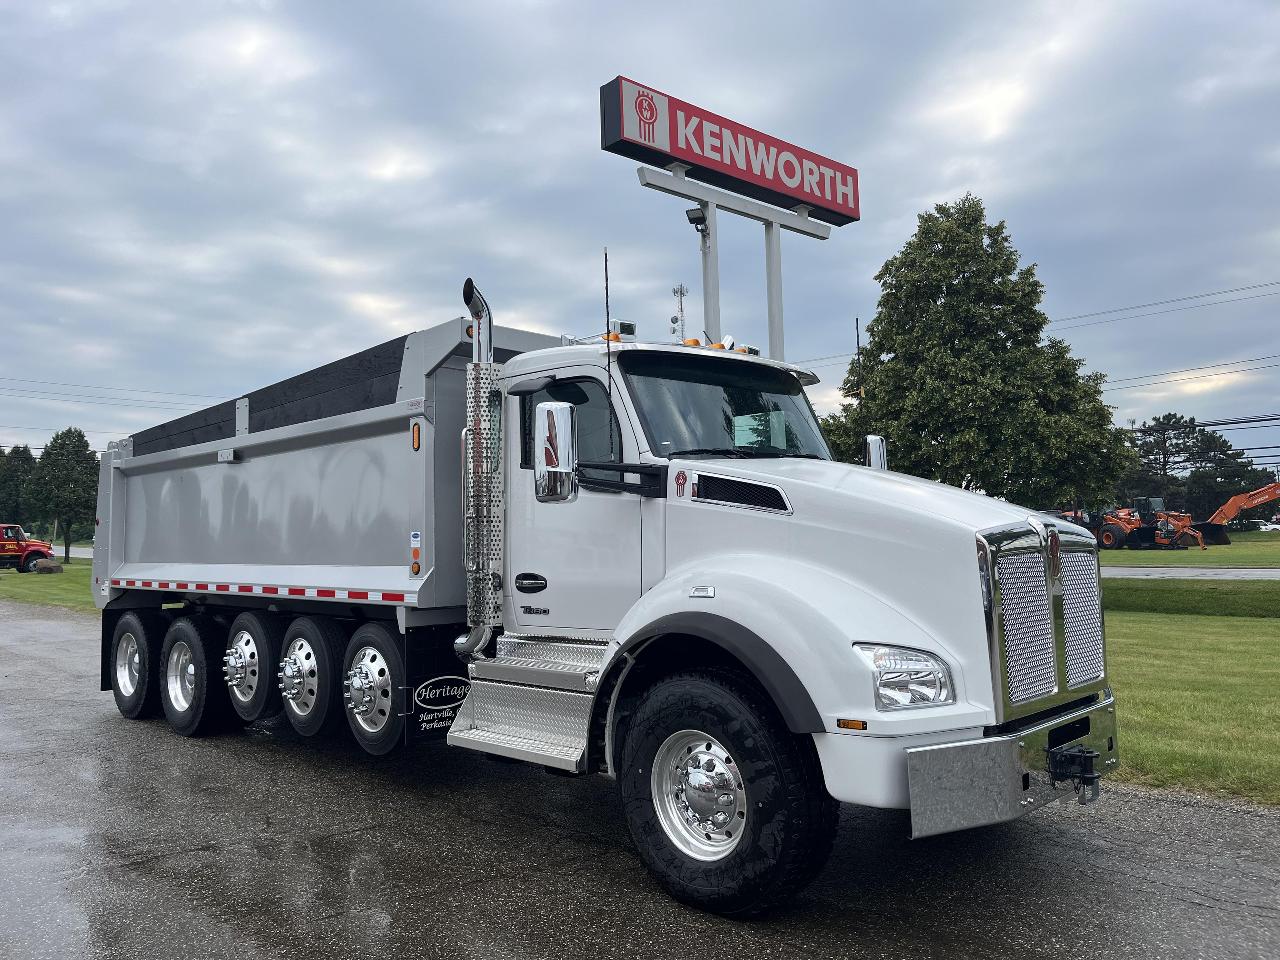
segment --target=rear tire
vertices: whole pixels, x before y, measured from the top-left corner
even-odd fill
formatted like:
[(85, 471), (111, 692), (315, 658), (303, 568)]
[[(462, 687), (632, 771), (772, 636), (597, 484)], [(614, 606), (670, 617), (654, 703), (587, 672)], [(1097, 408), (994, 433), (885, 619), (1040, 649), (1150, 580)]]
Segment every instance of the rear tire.
[(279, 713), (282, 699), (276, 677), (285, 625), (279, 618), (264, 612), (244, 612), (233, 621), (227, 633), (223, 664), (223, 675), (228, 687), (230, 704), (235, 712), (244, 722), (249, 723)]
[(751, 684), (728, 672), (706, 670), (675, 675), (645, 692), (629, 724), (622, 752), (620, 787), (629, 830), (645, 865), (674, 898), (693, 906), (731, 916), (750, 916), (766, 912), (794, 896), (820, 872), (831, 850), (838, 819), (838, 804), (827, 792), (812, 738), (789, 732), (768, 699)]
[(155, 716), (160, 712), (159, 675), (159, 664), (165, 629), (165, 620), (154, 612), (134, 611), (124, 614), (118, 621), (113, 634), (109, 662), (111, 687), (116, 704), (121, 714), (128, 719), (143, 719)]
[(1099, 545), (1104, 549), (1121, 549), (1125, 544), (1127, 534), (1123, 527), (1116, 524), (1106, 524), (1101, 529), (1099, 536)]
[(399, 702), (405, 682), (405, 670), (396, 636), (386, 627), (377, 623), (366, 623), (356, 630), (347, 645), (343, 663), (345, 713), (353, 735), (362, 748), (371, 755), (380, 756), (390, 753), (403, 743), (406, 718), (401, 714)]
[(291, 623), (284, 637), (279, 676), (283, 695), (284, 713), (297, 733), (305, 738), (334, 730), (342, 722), (341, 677), (341, 659), (346, 641), (345, 633), (336, 622), (324, 617), (299, 617)]
[(181, 617), (171, 624), (166, 634), (159, 662), (158, 681), (160, 700), (167, 720), (175, 732), (182, 736), (202, 736), (225, 728), (233, 715), (226, 686), (221, 677), (223, 641), (215, 623), (204, 617)]

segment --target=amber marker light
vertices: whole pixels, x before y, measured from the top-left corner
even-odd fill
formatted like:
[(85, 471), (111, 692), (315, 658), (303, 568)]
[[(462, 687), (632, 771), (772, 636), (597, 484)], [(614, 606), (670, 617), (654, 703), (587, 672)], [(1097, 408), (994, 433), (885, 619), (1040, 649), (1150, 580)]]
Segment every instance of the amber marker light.
[(416, 451), (420, 450), (421, 444), (421, 424), (416, 422), (412, 424), (411, 433), (412, 449)]
[(701, 346), (701, 341), (697, 338), (688, 338), (683, 341), (683, 345), (687, 346), (696, 347)]
[(412, 575), (417, 576), (421, 571), (421, 564), (416, 561), (411, 564), (410, 569)]
[(709, 349), (725, 350), (726, 348), (725, 343), (713, 343), (708, 345)]
[(837, 727), (841, 729), (864, 731), (868, 729), (867, 722), (862, 720), (844, 719), (837, 719)]

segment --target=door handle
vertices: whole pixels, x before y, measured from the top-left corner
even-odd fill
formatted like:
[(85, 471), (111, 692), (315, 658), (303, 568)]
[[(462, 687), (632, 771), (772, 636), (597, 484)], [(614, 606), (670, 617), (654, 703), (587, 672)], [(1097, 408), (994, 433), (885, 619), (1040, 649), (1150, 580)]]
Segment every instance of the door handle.
[(521, 573), (516, 576), (515, 581), (516, 589), (523, 593), (536, 593), (546, 589), (548, 585), (546, 578), (540, 575), (532, 573)]

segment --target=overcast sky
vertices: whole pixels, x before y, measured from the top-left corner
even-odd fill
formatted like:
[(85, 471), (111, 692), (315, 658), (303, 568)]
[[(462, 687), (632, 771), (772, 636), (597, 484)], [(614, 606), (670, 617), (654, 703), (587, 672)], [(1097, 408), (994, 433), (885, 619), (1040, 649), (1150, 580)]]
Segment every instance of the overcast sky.
[[(0, 9), (0, 445), (44, 442), (53, 427), (83, 426), (94, 445), (460, 313), (461, 280), (476, 276), (501, 323), (583, 335), (602, 327), (601, 248), (609, 246), (613, 312), (665, 340), (675, 281), (691, 286), (690, 325), (700, 320), (700, 263), (682, 201), (638, 187), (633, 162), (599, 151), (598, 87), (619, 73), (860, 168), (863, 218), (822, 242), (787, 234), (783, 244), (788, 360), (852, 352), (854, 316), (872, 317), (878, 289), (871, 276), (912, 232), (918, 212), (971, 190), (1008, 226), (1025, 262), (1037, 262), (1052, 318), (1280, 281), (1280, 6), (1275, 3), (701, 3), (676, 10), (647, 4), (332, 2), (7, 2)], [(1131, 388), (1140, 376), (1224, 363), (1169, 384), (1108, 391), (1118, 422), (1173, 410), (1204, 419), (1280, 412), (1280, 283), (1222, 295), (1054, 324), (1088, 366)], [(766, 343), (762, 239), (756, 223), (721, 217), (723, 328), (741, 341)], [(825, 382), (811, 393), (820, 411), (834, 407), (845, 358), (816, 367)], [(1227, 434), (1237, 443), (1280, 444), (1280, 427)]]

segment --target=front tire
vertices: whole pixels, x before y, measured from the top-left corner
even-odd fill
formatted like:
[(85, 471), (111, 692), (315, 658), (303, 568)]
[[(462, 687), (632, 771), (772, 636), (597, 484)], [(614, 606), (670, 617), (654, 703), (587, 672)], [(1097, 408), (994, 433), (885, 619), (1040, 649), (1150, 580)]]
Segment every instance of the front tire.
[(403, 742), (405, 719), (397, 704), (398, 695), (405, 682), (405, 670), (396, 637), (382, 624), (366, 623), (356, 630), (347, 645), (344, 660), (344, 688), (347, 719), (354, 737), (364, 750), (374, 756), (381, 756), (391, 752)]
[(838, 804), (827, 793), (812, 738), (790, 733), (765, 696), (746, 680), (725, 671), (698, 671), (673, 676), (645, 692), (630, 722), (623, 747), (620, 785), (628, 828), (645, 865), (675, 899), (731, 917), (764, 913), (792, 897), (818, 874), (830, 853), (838, 819)]
[(201, 736), (222, 729), (232, 715), (227, 688), (220, 675), (223, 643), (216, 624), (211, 620), (201, 617), (180, 617), (169, 626), (161, 652), (159, 676), (160, 700), (167, 720), (175, 732), (182, 736)]
[(160, 711), (160, 701), (158, 669), (166, 623), (158, 614), (134, 611), (124, 614), (119, 620), (114, 630), (109, 660), (111, 687), (116, 704), (121, 714), (128, 719), (142, 719), (154, 716)]
[(1117, 524), (1106, 524), (1101, 529), (1099, 537), (1099, 544), (1104, 549), (1121, 549), (1125, 544), (1127, 534), (1123, 527)]

